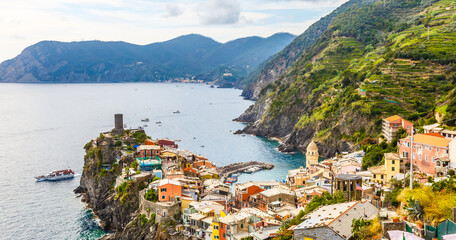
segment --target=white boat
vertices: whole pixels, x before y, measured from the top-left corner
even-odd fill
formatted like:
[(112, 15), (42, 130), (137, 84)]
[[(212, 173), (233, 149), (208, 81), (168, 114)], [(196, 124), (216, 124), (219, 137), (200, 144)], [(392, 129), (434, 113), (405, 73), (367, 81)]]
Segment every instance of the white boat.
[(180, 112), (181, 111), (177, 110), (172, 113), (176, 114), (179, 114)]
[(144, 118), (140, 120), (143, 122), (149, 122), (149, 118)]
[(37, 182), (46, 181), (57, 181), (70, 179), (74, 178), (74, 172), (70, 169), (67, 169), (63, 170), (53, 171), (45, 175), (40, 176), (36, 177), (35, 178)]

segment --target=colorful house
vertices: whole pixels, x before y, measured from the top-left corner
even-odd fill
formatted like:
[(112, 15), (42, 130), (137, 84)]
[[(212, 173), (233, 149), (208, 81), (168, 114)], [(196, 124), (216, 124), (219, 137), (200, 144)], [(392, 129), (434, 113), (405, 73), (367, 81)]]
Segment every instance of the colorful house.
[(235, 199), (236, 207), (239, 208), (245, 207), (249, 207), (249, 198), (254, 194), (260, 193), (261, 192), (265, 190), (260, 187), (253, 182), (247, 182), (249, 183), (240, 184), (236, 184), (235, 191)]
[(387, 142), (391, 142), (394, 137), (395, 132), (401, 127), (407, 130), (408, 133), (411, 134), (413, 123), (410, 122), (397, 115), (395, 115), (382, 120), (382, 133), (385, 138)]
[(152, 145), (141, 145), (136, 148), (136, 152), (137, 152), (139, 157), (144, 158), (149, 158), (156, 157), (160, 155), (161, 148), (160, 146)]
[[(276, 201), (288, 203), (294, 205), (295, 205), (295, 196), (296, 196), (295, 192), (291, 191), (291, 190), (284, 187), (278, 187), (276, 188), (271, 189), (261, 192), (256, 195), (256, 202), (258, 204), (257, 208), (263, 211), (267, 211), (271, 207), (271, 203)], [(252, 195), (252, 197), (255, 196), (255, 195)]]
[(161, 159), (158, 157), (149, 158), (143, 157), (139, 157), (141, 158), (136, 158), (137, 163), (138, 162), (140, 170), (142, 171), (146, 171), (161, 170), (162, 164)]
[(411, 157), (413, 160), (413, 164), (417, 166), (419, 170), (423, 172), (431, 175), (435, 175), (435, 163), (436, 159), (441, 159), (449, 157), (449, 144), (452, 139), (445, 139), (442, 135), (433, 133), (427, 134), (415, 134), (413, 140), (413, 152), (411, 155), (411, 137), (400, 139), (399, 148), (399, 153), (401, 157), (409, 161)]
[(372, 181), (375, 182), (385, 184), (390, 182), (390, 181), (396, 174), (401, 172), (401, 164), (403, 160), (400, 159), (399, 154), (395, 153), (385, 153), (385, 161), (384, 165), (372, 167), (368, 169), (372, 174)]
[(160, 202), (175, 201), (179, 201), (182, 196), (182, 184), (179, 182), (174, 180), (164, 179), (160, 180), (157, 186), (158, 187), (159, 201)]
[(158, 139), (157, 141), (159, 146), (173, 148), (177, 149), (178, 147), (178, 146), (175, 142), (175, 141), (168, 139)]

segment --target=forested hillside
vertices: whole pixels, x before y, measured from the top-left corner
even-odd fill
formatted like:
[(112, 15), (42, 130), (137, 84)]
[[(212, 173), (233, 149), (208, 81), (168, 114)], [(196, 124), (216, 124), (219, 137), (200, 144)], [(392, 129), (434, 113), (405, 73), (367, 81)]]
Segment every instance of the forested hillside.
[(381, 125), (381, 118), (393, 114), (400, 114), (419, 125), (434, 121), (435, 112), (442, 113), (437, 117), (450, 118), (455, 116), (456, 104), (454, 89), (456, 82), (456, 0), (408, 0), (406, 1), (380, 1), (362, 6), (355, 5), (334, 18), (328, 28), (317, 41), (300, 56), (296, 63), (280, 76), (278, 81), (268, 85), (261, 90), (258, 101), (238, 119), (249, 123), (244, 132), (265, 136), (279, 137), (283, 139), (282, 150), (291, 150), (296, 147), (305, 148), (312, 138), (316, 140), (323, 154), (328, 155), (355, 148), (357, 144), (367, 137), (378, 137)]

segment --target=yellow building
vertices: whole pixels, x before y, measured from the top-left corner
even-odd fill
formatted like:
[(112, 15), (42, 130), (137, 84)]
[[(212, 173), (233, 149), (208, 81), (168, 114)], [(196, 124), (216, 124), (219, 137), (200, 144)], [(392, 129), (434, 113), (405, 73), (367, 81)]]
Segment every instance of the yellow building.
[(220, 227), (221, 229), (220, 222), (220, 217), (226, 217), (226, 215), (224, 211), (220, 211), (220, 215), (215, 215), (212, 222), (212, 240), (219, 240), (220, 238)]
[(385, 156), (385, 160), (384, 164), (385, 165), (372, 167), (368, 169), (372, 174), (372, 181), (375, 182), (384, 184), (389, 183), (392, 178), (393, 178), (395, 174), (400, 173), (401, 160), (400, 159), (399, 154), (395, 153), (386, 153)]
[(318, 148), (315, 142), (313, 141), (310, 142), (307, 148), (306, 157), (306, 167), (308, 167), (312, 165), (314, 165), (318, 163), (319, 154), (318, 152)]

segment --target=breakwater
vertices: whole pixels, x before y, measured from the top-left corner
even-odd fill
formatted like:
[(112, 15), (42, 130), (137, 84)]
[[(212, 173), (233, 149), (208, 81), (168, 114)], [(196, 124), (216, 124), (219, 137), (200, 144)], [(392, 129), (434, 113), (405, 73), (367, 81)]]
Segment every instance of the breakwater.
[(219, 168), (220, 172), (220, 178), (223, 182), (231, 175), (237, 173), (243, 173), (247, 171), (252, 168), (257, 168), (260, 170), (269, 170), (274, 168), (273, 164), (255, 161), (251, 161), (249, 162), (245, 162), (229, 164), (229, 165), (222, 167)]

